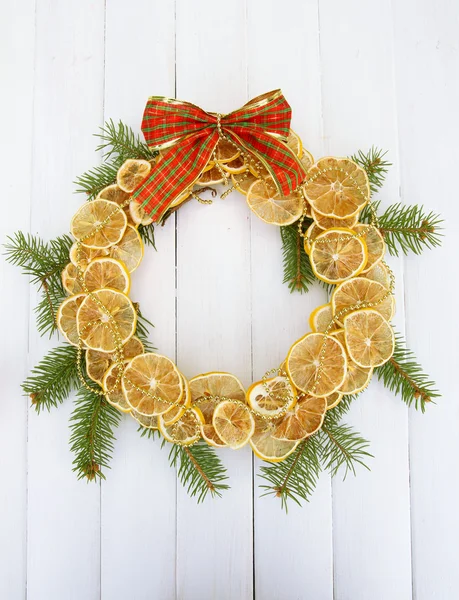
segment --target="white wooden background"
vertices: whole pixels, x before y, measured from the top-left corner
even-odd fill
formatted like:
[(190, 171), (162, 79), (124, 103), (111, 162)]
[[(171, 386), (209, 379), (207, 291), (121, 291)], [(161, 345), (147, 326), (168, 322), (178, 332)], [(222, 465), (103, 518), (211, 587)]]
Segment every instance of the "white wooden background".
[[(207, 0), (17, 0), (0, 3), (1, 124), (0, 157), (2, 189), (1, 240), (19, 228), (51, 238), (65, 231), (82, 198), (73, 194), (75, 177), (98, 161), (93, 134), (107, 117), (120, 118), (138, 130), (145, 101), (150, 94), (176, 96), (220, 112), (232, 110), (258, 94), (281, 86), (293, 109), (293, 125), (313, 155), (346, 155), (374, 144), (387, 149), (394, 165), (382, 194), (383, 202), (421, 203), (443, 214), (447, 222), (443, 249), (391, 262), (397, 274), (397, 325), (445, 395), (425, 416), (411, 411), (375, 382), (351, 413), (350, 420), (372, 443), (372, 471), (344, 481), (323, 476), (311, 503), (284, 516), (275, 499), (259, 498), (257, 467), (249, 450), (221, 452), (233, 485), (223, 499), (198, 506), (183, 491), (159, 446), (139, 438), (134, 421), (125, 418), (120, 428), (111, 471), (103, 485), (85, 485), (72, 474), (68, 422), (73, 403), (37, 417), (18, 387), (31, 367), (57, 342), (38, 338), (34, 325), (35, 294), (19, 271), (1, 261), (0, 534), (0, 599), (5, 600), (117, 599), (249, 600), (453, 600), (459, 597), (459, 464), (458, 344), (457, 291), (459, 88), (459, 6), (457, 0), (232, 0), (226, 3)], [(315, 289), (306, 296), (290, 296), (282, 281), (279, 231), (251, 216), (242, 197), (235, 194), (209, 207), (190, 202), (157, 233), (158, 254), (150, 249), (135, 279), (133, 294), (156, 325), (153, 340), (161, 351), (176, 360), (187, 377), (210, 369), (231, 371), (248, 384), (280, 361), (293, 341), (306, 331), (309, 312), (323, 300), (323, 290)]]

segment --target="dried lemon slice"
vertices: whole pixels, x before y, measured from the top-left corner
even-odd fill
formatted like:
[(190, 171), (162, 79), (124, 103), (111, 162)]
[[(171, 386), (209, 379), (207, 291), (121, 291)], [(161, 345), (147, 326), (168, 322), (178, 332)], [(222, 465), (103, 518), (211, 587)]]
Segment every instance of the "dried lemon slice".
[(69, 256), (70, 260), (75, 266), (79, 266), (83, 270), (87, 267), (90, 262), (96, 258), (106, 256), (110, 253), (108, 249), (92, 249), (82, 245), (75, 242), (71, 247)]
[(300, 161), (306, 173), (310, 168), (311, 168), (314, 163), (314, 159), (312, 154), (303, 148), (303, 152), (300, 158)]
[(371, 280), (379, 283), (383, 285), (386, 289), (390, 289), (391, 285), (391, 279), (387, 265), (382, 261), (375, 265), (369, 270), (362, 273), (362, 276)]
[(368, 179), (366, 172), (354, 162), (346, 158), (324, 157), (311, 167), (307, 174), (305, 189), (305, 193), (314, 211), (328, 217), (347, 218), (356, 214), (367, 204), (370, 194)]
[(166, 440), (170, 442), (186, 446), (196, 443), (201, 438), (201, 427), (203, 420), (202, 415), (198, 409), (194, 408), (188, 408), (179, 419), (169, 426), (165, 425), (163, 416), (162, 415), (158, 417), (158, 426), (160, 431)]
[(393, 330), (389, 323), (375, 310), (369, 309), (365, 309), (352, 313), (344, 318), (344, 323), (345, 337), (347, 349), (352, 360), (358, 365), (362, 367), (373, 367), (380, 366), (386, 362), (392, 357), (395, 346), (395, 339)]
[(110, 288), (128, 294), (130, 289), (130, 276), (124, 264), (114, 258), (106, 257), (94, 259), (88, 266), (84, 272), (83, 278), (87, 289), (91, 291), (103, 288)]
[(78, 277), (78, 271), (76, 266), (71, 262), (69, 262), (61, 273), (61, 278), (63, 286), (65, 290), (68, 294), (73, 295), (82, 292), (82, 286)]
[[(365, 389), (370, 382), (373, 372), (373, 368), (369, 367), (362, 367), (358, 365), (348, 356), (347, 365), (347, 371), (345, 379), (340, 389), (340, 394), (356, 394)], [(340, 341), (347, 351), (344, 329), (340, 329), (330, 334)]]
[(78, 309), (86, 296), (86, 293), (79, 293), (69, 297), (64, 300), (59, 307), (56, 317), (56, 323), (59, 330), (70, 344), (77, 346), (78, 344), (78, 334), (76, 317)]
[(108, 353), (102, 352), (95, 350), (86, 350), (85, 356), (86, 358), (86, 370), (87, 374), (92, 380), (101, 385), (104, 377), (109, 368), (112, 364), (112, 356)]
[(323, 422), (327, 407), (327, 399), (309, 396), (302, 396), (298, 401), (296, 405), (290, 410), (286, 414), (276, 425), (272, 434), (275, 439), (289, 441), (298, 441), (308, 437), (320, 429)]
[(290, 408), (296, 403), (296, 391), (287, 377), (281, 376), (277, 376), (272, 378), (256, 382), (249, 387), (246, 397), (247, 403), (253, 411), (263, 416), (271, 418), (278, 416), (285, 410)]
[(367, 247), (368, 253), (367, 262), (363, 271), (364, 273), (370, 270), (382, 260), (385, 254), (386, 248), (385, 242), (383, 237), (379, 230), (376, 227), (363, 224), (357, 224), (354, 229), (357, 233), (364, 231), (366, 231), (362, 239), (364, 239)]
[(341, 400), (343, 396), (343, 393), (339, 392), (334, 392), (334, 393), (330, 395), (325, 398), (327, 402), (327, 411), (332, 409), (338, 405)]
[(286, 458), (294, 451), (299, 443), (295, 441), (278, 440), (272, 436), (276, 426), (272, 421), (267, 421), (263, 419), (255, 417), (255, 430), (249, 442), (255, 455), (262, 460), (275, 463), (283, 461)]
[(344, 228), (329, 229), (316, 237), (312, 243), (309, 255), (312, 268), (316, 276), (327, 283), (334, 284), (340, 283), (358, 275), (364, 268), (366, 264), (368, 255), (365, 242), (360, 237), (354, 237), (354, 231)]
[(322, 215), (318, 213), (311, 209), (311, 215), (315, 222), (321, 229), (326, 230), (331, 228), (340, 227), (345, 227), (353, 230), (358, 221), (358, 213), (350, 217), (342, 219), (339, 219), (335, 217), (330, 217)]
[(158, 416), (146, 416), (139, 413), (133, 409), (131, 409), (130, 414), (142, 427), (157, 430), (158, 428)]
[(305, 251), (309, 256), (311, 249), (311, 245), (317, 236), (323, 233), (323, 231), (314, 221), (308, 228), (305, 235), (304, 240), (304, 247)]
[(127, 365), (122, 378), (122, 388), (126, 399), (129, 405), (138, 412), (147, 416), (155, 416), (165, 413), (174, 405), (181, 401), (184, 390), (183, 378), (174, 363), (166, 357), (155, 353), (144, 353), (133, 358)]
[(149, 225), (153, 222), (153, 218), (149, 216), (145, 210), (140, 203), (132, 199), (128, 208), (130, 217), (134, 225), (141, 225), (145, 226)]
[(228, 163), (236, 159), (240, 154), (239, 149), (232, 143), (227, 140), (223, 139), (219, 139), (218, 143), (215, 149), (215, 155), (217, 162), (222, 163)]
[(249, 172), (247, 172), (238, 177), (232, 174), (232, 183), (237, 190), (243, 195), (247, 196), (248, 191), (254, 182), (260, 178)]
[(88, 202), (81, 206), (72, 219), (70, 228), (73, 236), (82, 243), (89, 248), (107, 248), (119, 242), (123, 235), (127, 225), (127, 218), (125, 213), (116, 203), (100, 199)]
[(298, 158), (301, 158), (303, 154), (303, 145), (300, 137), (290, 128), (289, 133), (287, 140), (287, 146), (295, 153)]
[[(338, 340), (320, 333), (309, 333), (295, 343), (291, 348), (288, 354), (286, 364), (287, 372), (294, 386), (305, 393), (316, 396), (327, 396), (338, 390), (344, 382), (347, 366), (346, 351)], [(320, 371), (320, 379), (317, 377)]]
[(255, 429), (255, 421), (247, 405), (239, 401), (233, 401), (227, 400), (219, 403), (216, 407), (213, 414), (212, 423), (217, 434), (224, 443), (233, 449), (239, 449), (248, 443)]
[(251, 210), (266, 223), (273, 224), (281, 226), (290, 224), (296, 221), (301, 217), (303, 210), (303, 202), (300, 194), (295, 192), (287, 197), (282, 196), (278, 193), (274, 184), (271, 179), (261, 180), (255, 181), (249, 189), (247, 193), (247, 202)]
[(212, 421), (214, 410), (221, 399), (230, 399), (244, 402), (246, 396), (244, 388), (238, 378), (229, 373), (217, 372), (211, 372), (196, 376), (190, 380), (190, 386), (192, 405), (199, 408), (204, 418), (204, 422), (201, 427), (202, 431), (202, 436), (208, 444), (217, 447), (225, 446), (226, 444), (220, 438), (215, 431)]
[(332, 324), (333, 318), (333, 312), (332, 308), (331, 303), (328, 303), (317, 307), (310, 315), (309, 320), (309, 324), (313, 332), (324, 332), (328, 329), (327, 333), (330, 333), (338, 328), (337, 324), (335, 323)]
[(151, 171), (151, 165), (149, 161), (137, 159), (128, 159), (123, 164), (118, 171), (117, 176), (117, 184), (124, 192), (131, 193), (144, 181)]
[(191, 395), (189, 383), (181, 373), (184, 387), (184, 392), (182, 398), (179, 403), (170, 408), (167, 412), (162, 415), (164, 425), (168, 427), (174, 423), (182, 417), (185, 413), (186, 409), (191, 406)]
[(216, 165), (210, 169), (201, 173), (200, 177), (198, 178), (196, 182), (198, 185), (209, 186), (218, 184), (224, 182), (224, 177), (220, 169)]
[(96, 199), (101, 199), (110, 201), (114, 202), (120, 206), (125, 213), (129, 224), (135, 224), (129, 211), (129, 200), (131, 195), (120, 188), (116, 183), (105, 188), (97, 195)]
[(245, 172), (247, 167), (243, 157), (239, 155), (235, 158), (229, 162), (221, 164), (222, 169), (227, 172), (231, 174), (239, 174)]
[(113, 352), (119, 344), (125, 344), (134, 333), (137, 321), (137, 313), (130, 299), (121, 292), (109, 289), (102, 289), (93, 292), (84, 299), (78, 310), (76, 318), (79, 336), (88, 348), (105, 352)]
[[(335, 290), (332, 296), (332, 304), (334, 315), (341, 314), (338, 321), (342, 323), (347, 311), (356, 310), (363, 308), (362, 304), (374, 303), (381, 302), (373, 308), (378, 312), (388, 321), (393, 317), (394, 309), (394, 299), (392, 295), (387, 295), (388, 291), (382, 284), (364, 277), (360, 276), (341, 283)], [(382, 300), (383, 296), (386, 299)]]
[(137, 269), (144, 255), (144, 245), (139, 233), (134, 227), (128, 225), (125, 232), (120, 241), (110, 248), (110, 255), (114, 258), (122, 262), (130, 273)]
[(124, 371), (124, 366), (117, 364), (113, 364), (107, 371), (104, 376), (102, 383), (102, 387), (105, 393), (105, 397), (110, 404), (125, 413), (131, 412), (131, 406), (127, 403), (121, 387), (121, 380), (122, 374), (119, 370)]

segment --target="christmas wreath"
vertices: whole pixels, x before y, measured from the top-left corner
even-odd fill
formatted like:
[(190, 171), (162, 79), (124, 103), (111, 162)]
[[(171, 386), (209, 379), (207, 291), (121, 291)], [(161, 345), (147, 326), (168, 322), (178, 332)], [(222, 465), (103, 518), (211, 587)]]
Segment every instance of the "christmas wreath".
[[(345, 474), (370, 457), (367, 441), (340, 420), (374, 375), (409, 404), (422, 409), (439, 394), (390, 323), (395, 311), (394, 277), (384, 258), (386, 253), (418, 253), (440, 243), (440, 218), (418, 206), (392, 205), (379, 215), (379, 203), (372, 198), (382, 185), (389, 165), (383, 152), (376, 149), (341, 158), (328, 156), (315, 161), (290, 127), (291, 109), (280, 90), (256, 98), (230, 114), (209, 113), (194, 105), (169, 98), (150, 97), (141, 124), (146, 144), (122, 123), (107, 122), (99, 134), (104, 162), (78, 179), (77, 185), (88, 197), (70, 221), (70, 234), (48, 241), (18, 231), (6, 244), (7, 260), (22, 267), (43, 294), (37, 308), (37, 328), (42, 335), (59, 332), (66, 342), (49, 352), (22, 385), (37, 412), (59, 405), (76, 389), (75, 408), (71, 418), (71, 443), (77, 475), (92, 480), (103, 478), (113, 450), (114, 432), (123, 412), (138, 421), (140, 434), (170, 446), (169, 459), (189, 493), (201, 500), (209, 493), (219, 496), (227, 487), (227, 474), (215, 449), (249, 446), (267, 465), (260, 467), (266, 493), (278, 495), (285, 507), (288, 499), (308, 499), (323, 468), (335, 475), (342, 466)], [(212, 202), (201, 195), (209, 189), (215, 198), (217, 183), (226, 185), (222, 199), (234, 190), (244, 195), (251, 212), (267, 223), (281, 228), (285, 280), (291, 291), (305, 292), (316, 281), (326, 288), (330, 300), (310, 313), (310, 331), (294, 342), (284, 360), (246, 390), (234, 374), (213, 372), (186, 377), (172, 360), (154, 350), (148, 339), (149, 322), (129, 296), (132, 275), (142, 261), (145, 244), (154, 246), (154, 226), (163, 223), (187, 201)]]

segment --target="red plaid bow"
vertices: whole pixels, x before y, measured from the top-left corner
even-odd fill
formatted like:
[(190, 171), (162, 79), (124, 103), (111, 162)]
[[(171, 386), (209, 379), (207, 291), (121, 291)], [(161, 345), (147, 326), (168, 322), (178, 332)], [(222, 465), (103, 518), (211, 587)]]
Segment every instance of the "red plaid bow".
[(255, 98), (239, 109), (223, 116), (207, 112), (192, 104), (164, 97), (151, 97), (147, 102), (142, 123), (142, 129), (147, 143), (153, 150), (163, 149), (162, 157), (149, 176), (133, 194), (133, 198), (142, 205), (156, 223), (160, 220), (172, 202), (194, 183), (208, 163), (219, 140), (220, 132), (251, 153), (265, 166), (272, 176), (278, 190), (284, 196), (290, 195), (304, 179), (305, 172), (299, 160), (286, 144), (291, 120), (291, 108), (279, 89)]

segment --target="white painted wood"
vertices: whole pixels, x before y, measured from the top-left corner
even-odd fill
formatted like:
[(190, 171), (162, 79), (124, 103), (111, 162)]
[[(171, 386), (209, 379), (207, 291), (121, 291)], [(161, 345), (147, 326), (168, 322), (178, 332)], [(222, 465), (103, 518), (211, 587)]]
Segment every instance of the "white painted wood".
[[(0, 321), (3, 334), (3, 341), (0, 351), (0, 372), (2, 376), (2, 395), (0, 403), (0, 467), (3, 483), (0, 488), (0, 597), (15, 600), (24, 597), (26, 584), (27, 436), (27, 402), (22, 396), (20, 385), (27, 373), (29, 288), (27, 280), (16, 267), (8, 265), (1, 259), (0, 264)], [(24, 0), (6, 5), (0, 24), (0, 80), (8, 83), (8, 94), (3, 94), (1, 112), (9, 117), (3, 121), (3, 134), (0, 143), (0, 171), (5, 182), (3, 205), (7, 217), (0, 220), (0, 242), (4, 243), (5, 237), (20, 229), (28, 230), (30, 218), (31, 159), (35, 18), (35, 1)], [(10, 202), (17, 194), (17, 183), (21, 181), (20, 205)], [(24, 32), (24, 39), (19, 39), (17, 35), (18, 27)], [(12, 117), (21, 114), (20, 120)], [(21, 160), (10, 160), (19, 156)]]
[[(175, 596), (176, 516), (176, 473), (169, 467), (166, 449), (161, 450), (160, 443), (141, 438), (135, 420), (125, 415), (117, 433), (116, 449), (111, 471), (102, 486), (101, 525), (101, 586), (103, 599), (124, 598), (140, 599), (159, 598), (166, 600)], [(137, 0), (128, 3), (116, 0), (108, 3), (106, 12), (105, 119), (122, 120), (138, 132), (144, 107), (149, 96), (154, 94), (173, 96), (175, 87), (175, 15), (173, 3), (153, 3), (146, 0)], [(175, 352), (175, 220), (171, 219), (164, 227), (156, 228), (157, 253), (152, 247), (145, 248), (145, 257), (132, 279), (132, 298), (139, 303), (143, 314), (155, 324), (150, 336), (158, 351), (174, 358)], [(129, 564), (129, 578), (124, 568), (114, 568), (124, 555)], [(138, 51), (142, 46), (148, 42), (148, 51)], [(153, 37), (150, 30), (154, 23), (156, 32)], [(153, 569), (155, 577), (149, 576)]]
[[(177, 358), (179, 367), (187, 377), (211, 370), (229, 371), (241, 379), (245, 386), (251, 382), (250, 266), (250, 239), (249, 216), (242, 198), (236, 192), (223, 201), (217, 198), (211, 207), (188, 202), (177, 215)], [(199, 598), (242, 599), (252, 598), (252, 459), (249, 448), (238, 451), (227, 450), (221, 454), (230, 474), (232, 489), (221, 499), (209, 500), (200, 506), (188, 498), (182, 488), (178, 488), (177, 595), (185, 600)], [(245, 3), (240, 1), (226, 5), (224, 10), (217, 10), (212, 0), (200, 0), (190, 3), (185, 0), (177, 0), (177, 96), (198, 104), (208, 110), (227, 112), (247, 101), (245, 25)]]
[[(98, 2), (73, 0), (63, 4), (48, 0), (39, 0), (37, 4), (33, 146), (33, 163), (31, 227), (33, 233), (39, 233), (47, 240), (68, 230), (70, 218), (83, 199), (75, 195), (73, 182), (76, 176), (94, 163), (95, 139), (91, 136), (101, 122), (103, 101), (104, 23), (104, 7)], [(100, 487), (79, 482), (72, 470), (73, 457), (70, 452), (68, 422), (73, 404), (71, 399), (57, 410), (39, 416), (29, 410), (28, 455), (28, 507), (27, 594), (33, 600), (56, 598), (92, 599), (99, 598), (100, 567)], [(30, 311), (30, 366), (38, 362), (50, 347), (57, 345), (57, 340), (40, 339), (34, 327), (34, 313)]]
[[(405, 407), (378, 383), (374, 381), (361, 399), (356, 402), (349, 420), (362, 434), (371, 440), (371, 449), (376, 458), (371, 461), (371, 473), (359, 470), (357, 478), (350, 477), (344, 482), (337, 477), (333, 483), (334, 592), (336, 599), (363, 600), (407, 599), (411, 594), (409, 496), (407, 417)], [(372, 5), (362, 0), (352, 0), (346, 3), (327, 2), (320, 4), (320, 48), (322, 63), (322, 87), (325, 151), (335, 155), (348, 155), (360, 148), (367, 149), (373, 144), (388, 150), (390, 160), (395, 163), (381, 196), (385, 204), (398, 200), (396, 112), (394, 99), (395, 91), (392, 63), (393, 55), (391, 2), (383, 0)], [(397, 284), (397, 304), (396, 327), (402, 328), (404, 320), (403, 297), (403, 274), (400, 261), (391, 261)]]
[[(318, 156), (323, 154), (318, 16), (318, 3), (314, 0), (300, 3), (288, 1), (284, 6), (284, 19), (278, 20), (278, 2), (257, 0), (249, 5), (248, 18), (249, 97), (280, 86), (293, 109), (292, 128), (299, 133), (309, 151)], [(255, 477), (255, 587), (257, 596), (265, 600), (283, 598), (303, 598), (332, 599), (332, 534), (330, 477), (324, 475), (310, 503), (301, 508), (290, 502), (288, 516), (281, 512), (279, 498), (260, 496), (261, 490), (257, 487), (262, 481)], [(294, 341), (309, 331), (308, 316), (315, 307), (326, 302), (326, 293), (317, 285), (306, 295), (290, 294), (288, 287), (283, 284), (282, 255), (279, 228), (261, 222), (255, 215), (251, 215), (252, 245), (252, 320), (254, 380), (260, 379), (266, 371), (281, 364)], [(285, 56), (276, 44), (265, 45), (266, 31), (273, 31), (277, 40), (291, 40), (292, 46), (289, 55), (289, 68), (285, 68)], [(257, 471), (263, 463), (257, 459), (256, 466)], [(263, 53), (257, 51), (261, 47), (265, 48)]]
[[(411, 413), (379, 385), (374, 383), (353, 409), (349, 421), (372, 441), (372, 472), (332, 482), (324, 475), (310, 504), (283, 515), (272, 498), (260, 499), (250, 451), (221, 452), (233, 485), (223, 498), (199, 506), (185, 494), (167, 463), (167, 451), (140, 437), (133, 422), (125, 418), (120, 428), (111, 471), (102, 487), (75, 481), (68, 444), (71, 402), (38, 418), (21, 396), (20, 381), (56, 341), (41, 340), (34, 329), (36, 297), (18, 271), (0, 261), (1, 310), (4, 339), (0, 361), (3, 394), (0, 403), (0, 467), (4, 483), (0, 490), (0, 597), (40, 599), (221, 599), (408, 600), (452, 599), (458, 594), (457, 439), (458, 413), (452, 376), (457, 362), (454, 280), (449, 273), (457, 234), (454, 184), (458, 133), (458, 6), (451, 0), (389, 2), (294, 0), (236, 0), (224, 6), (205, 0), (167, 2), (71, 0), (63, 4), (48, 0), (19, 0), (2, 7), (0, 25), (1, 112), (4, 117), (0, 147), (6, 214), (0, 225), (1, 235), (29, 227), (29, 201), (31, 231), (49, 238), (64, 232), (82, 198), (73, 194), (75, 176), (97, 163), (93, 134), (106, 117), (120, 118), (138, 130), (145, 101), (150, 94), (175, 95), (211, 110), (229, 111), (261, 92), (281, 86), (293, 108), (293, 125), (314, 155), (347, 154), (374, 144), (388, 149), (394, 166), (382, 194), (383, 202), (421, 202), (444, 215), (448, 222), (444, 248), (416, 257), (391, 261), (397, 276), (397, 325), (445, 395), (426, 415)], [(278, 364), (292, 342), (307, 329), (308, 312), (324, 298), (320, 288), (305, 296), (290, 296), (282, 281), (279, 233), (250, 215), (243, 197), (235, 193), (209, 207), (190, 202), (157, 233), (158, 254), (150, 248), (134, 280), (133, 295), (156, 326), (151, 336), (159, 351), (172, 357), (188, 377), (209, 369), (229, 370), (247, 384)], [(14, 196), (18, 177), (25, 192), (14, 204), (5, 199)]]
[(457, 342), (459, 327), (457, 319), (457, 282), (454, 272), (456, 263), (459, 213), (455, 189), (458, 155), (459, 117), (456, 109), (459, 101), (458, 73), (459, 69), (459, 7), (457, 3), (444, 0), (435, 5), (425, 1), (394, 3), (395, 57), (402, 197), (406, 203), (420, 203), (441, 214), (445, 220), (443, 248), (424, 253), (421, 257), (410, 256), (405, 262), (406, 340), (425, 368), (437, 382), (443, 396), (422, 415), (411, 411), (410, 416), (410, 447), (413, 568), (413, 593), (417, 600), (456, 598), (459, 585), (459, 575), (457, 567), (459, 524), (456, 502), (459, 492), (458, 467), (459, 444), (457, 433), (459, 417), (455, 379), (459, 357)]

